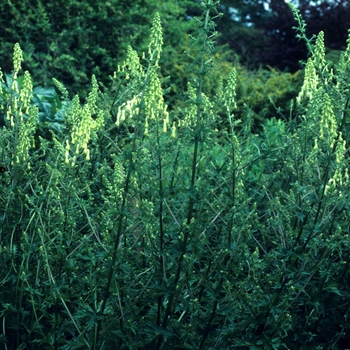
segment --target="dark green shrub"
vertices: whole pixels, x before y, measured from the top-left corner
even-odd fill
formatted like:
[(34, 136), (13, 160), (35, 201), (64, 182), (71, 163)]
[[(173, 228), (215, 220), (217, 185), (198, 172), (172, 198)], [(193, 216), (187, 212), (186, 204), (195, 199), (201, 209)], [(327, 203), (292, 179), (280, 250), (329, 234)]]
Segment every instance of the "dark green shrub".
[(253, 117), (261, 122), (273, 117), (289, 119), (291, 100), (295, 99), (302, 84), (301, 70), (293, 74), (286, 72), (281, 72), (272, 68), (268, 70), (261, 68), (254, 72), (247, 71), (243, 67), (238, 65), (236, 68), (238, 73), (237, 84), (237, 105), (240, 111), (244, 111), (244, 105), (248, 106), (253, 115)]
[[(184, 20), (186, 0), (180, 3), (165, 2), (157, 0), (141, 0), (129, 1), (123, 0), (99, 1), (84, 1), (76, 0), (56, 1), (22, 1), (15, 0), (1, 3), (0, 8), (2, 15), (0, 21), (2, 44), (0, 55), (1, 66), (4, 71), (11, 71), (11, 54), (14, 43), (18, 42), (21, 46), (25, 58), (24, 68), (32, 72), (35, 83), (45, 87), (50, 86), (53, 76), (66, 85), (70, 92), (80, 91), (83, 98), (87, 96), (91, 74), (95, 74), (103, 84), (109, 85), (109, 75), (113, 74), (125, 53), (127, 48), (130, 43), (141, 52), (147, 49), (146, 37), (155, 11), (161, 12), (163, 20), (166, 22), (165, 33), (167, 44), (164, 57), (181, 54), (185, 34), (189, 29), (190, 22)], [(166, 75), (170, 74), (168, 69)]]

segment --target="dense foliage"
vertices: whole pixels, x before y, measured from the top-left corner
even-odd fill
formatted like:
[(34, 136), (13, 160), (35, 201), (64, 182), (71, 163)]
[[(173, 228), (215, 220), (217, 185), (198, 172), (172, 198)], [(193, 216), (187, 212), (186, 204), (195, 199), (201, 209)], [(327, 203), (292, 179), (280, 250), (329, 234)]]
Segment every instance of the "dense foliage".
[[(290, 110), (291, 119), (267, 119), (260, 133), (252, 132), (252, 108), (246, 104), (245, 113), (237, 110), (240, 68), (234, 69), (221, 81), (212, 81), (214, 49), (214, 19), (217, 14), (213, 0), (205, 0), (193, 36), (191, 76), (178, 108), (169, 111), (161, 84), (169, 84), (160, 74), (163, 39), (160, 14), (154, 16), (148, 47), (144, 55), (128, 46), (125, 60), (114, 73), (111, 87), (101, 91), (96, 77), (92, 75), (90, 91), (82, 104), (77, 94), (72, 99), (64, 85), (55, 79), (56, 90), (34, 89), (31, 75), (26, 71), (21, 76), (22, 52), (18, 43), (14, 48), (12, 74), (1, 74), (0, 102), (3, 120), (0, 137), (0, 264), (9, 267), (0, 271), (1, 326), (0, 345), (7, 349), (330, 349), (345, 349), (349, 340), (350, 227), (349, 158), (349, 109), (350, 33), (347, 47), (332, 70), (325, 58), (324, 33), (320, 31), (315, 42), (306, 37), (299, 11), (291, 7), (300, 25), (298, 35), (305, 40), (310, 51), (302, 87)], [(269, 92), (269, 84), (279, 85), (280, 73), (271, 70), (270, 78), (259, 72), (255, 78)]]
[[(287, 69), (294, 72), (300, 69), (299, 60), (306, 61), (308, 54), (307, 47), (295, 37), (293, 30), (294, 22), (293, 15), (288, 9), (287, 1), (273, 0), (268, 1), (256, 0), (224, 0), (222, 8), (224, 15), (217, 28), (221, 34), (219, 42), (228, 44), (240, 57), (241, 63), (250, 68), (256, 68), (262, 65), (269, 65), (282, 70)], [(307, 0), (293, 1), (298, 4), (298, 8), (307, 25), (306, 30), (308, 37), (316, 35), (322, 30), (325, 34), (325, 47), (330, 50), (344, 50), (346, 46), (347, 32), (350, 21), (350, 6), (349, 1), (341, 0), (314, 2)], [(268, 8), (263, 5), (269, 4)]]
[(70, 92), (80, 91), (86, 98), (91, 75), (95, 74), (102, 83), (109, 84), (111, 75), (126, 52), (127, 46), (131, 44), (141, 52), (147, 49), (146, 39), (155, 11), (159, 11), (165, 24), (164, 29), (164, 35), (167, 40), (164, 53), (166, 57), (180, 54), (184, 49), (186, 39), (185, 35), (190, 29), (190, 22), (185, 20), (186, 0), (179, 2), (175, 1), (167, 2), (156, 0), (147, 0), (123, 1), (117, 0), (105, 1), (57, 0), (49, 1), (13, 0), (0, 3), (0, 10), (2, 14), (0, 20), (0, 32), (2, 40), (2, 45), (0, 51), (0, 60), (2, 68), (6, 71), (11, 71), (11, 55), (13, 44), (17, 42), (21, 45), (25, 59), (24, 68), (32, 72), (34, 81), (38, 84), (44, 86), (50, 86), (53, 77), (64, 83)]

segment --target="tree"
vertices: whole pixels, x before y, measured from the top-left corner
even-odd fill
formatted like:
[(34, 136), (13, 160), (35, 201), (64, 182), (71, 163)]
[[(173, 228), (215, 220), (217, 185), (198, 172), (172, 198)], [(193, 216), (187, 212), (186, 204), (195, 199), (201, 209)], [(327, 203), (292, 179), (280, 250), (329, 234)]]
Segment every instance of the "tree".
[(0, 49), (0, 61), (4, 72), (12, 71), (11, 58), (14, 43), (18, 42), (23, 49), (25, 60), (24, 68), (30, 71), (35, 82), (40, 85), (47, 86), (52, 85), (51, 80), (54, 77), (63, 83), (71, 93), (79, 91), (85, 97), (93, 73), (103, 84), (109, 84), (109, 77), (117, 69), (118, 63), (124, 59), (128, 44), (140, 52), (147, 50), (146, 42), (153, 16), (156, 11), (160, 12), (164, 30), (165, 51), (169, 52), (184, 44), (184, 35), (189, 29), (190, 24), (186, 20), (185, 5), (188, 1), (165, 2), (158, 0), (113, 0), (109, 1), (53, 0), (48, 2), (25, 0), (14, 0), (0, 3), (0, 10), (2, 14), (0, 21), (0, 33), (2, 40), (2, 45)]
[[(255, 68), (261, 65), (269, 65), (281, 69), (287, 69), (294, 71), (300, 69), (299, 61), (307, 59), (307, 49), (304, 43), (297, 40), (293, 28), (296, 24), (289, 8), (284, 0), (271, 0), (267, 1), (257, 0), (224, 0), (222, 4), (223, 17), (218, 28), (221, 34), (220, 44), (227, 43), (240, 57), (241, 62), (251, 68)], [(319, 2), (315, 5), (305, 0), (299, 2), (299, 9), (307, 24), (306, 30), (309, 37), (318, 34), (322, 29), (325, 33), (325, 39), (326, 47), (335, 50), (343, 50), (346, 44), (347, 31), (350, 20), (350, 3), (344, 0), (326, 1)]]

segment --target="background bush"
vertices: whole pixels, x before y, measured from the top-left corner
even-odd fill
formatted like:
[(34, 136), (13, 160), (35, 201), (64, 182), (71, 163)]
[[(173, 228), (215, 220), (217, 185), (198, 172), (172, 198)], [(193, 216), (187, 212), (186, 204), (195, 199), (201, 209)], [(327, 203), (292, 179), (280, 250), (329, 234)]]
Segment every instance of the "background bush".
[(126, 52), (127, 46), (131, 44), (141, 52), (148, 49), (146, 40), (155, 10), (160, 11), (165, 24), (164, 31), (166, 39), (165, 57), (180, 53), (186, 34), (189, 30), (189, 21), (184, 20), (186, 1), (165, 3), (157, 0), (117, 1), (86, 1), (74, 0), (45, 2), (39, 1), (20, 1), (16, 0), (0, 4), (1, 16), (1, 36), (3, 41), (0, 53), (0, 60), (2, 68), (7, 72), (11, 71), (11, 54), (14, 43), (19, 42), (25, 56), (24, 67), (32, 72), (33, 78), (37, 85), (50, 86), (53, 77), (64, 83), (70, 92), (80, 91), (83, 97), (87, 96), (91, 75), (95, 74), (102, 83), (109, 85), (109, 76), (113, 74)]
[(253, 117), (258, 121), (262, 122), (275, 117), (289, 119), (291, 101), (297, 96), (302, 84), (302, 74), (300, 70), (293, 74), (285, 72), (281, 72), (273, 68), (265, 69), (261, 69), (254, 71), (249, 71), (245, 69), (240, 65), (236, 65), (237, 75), (237, 102), (238, 110), (235, 114), (240, 115), (244, 110), (243, 115), (248, 112), (245, 111), (248, 106)]

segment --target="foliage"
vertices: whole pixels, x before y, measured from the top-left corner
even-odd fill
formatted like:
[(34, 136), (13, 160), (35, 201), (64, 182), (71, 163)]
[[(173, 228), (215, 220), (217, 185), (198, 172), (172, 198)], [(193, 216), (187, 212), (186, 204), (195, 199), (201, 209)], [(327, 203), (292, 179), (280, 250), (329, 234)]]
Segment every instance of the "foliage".
[[(222, 0), (224, 17), (219, 23), (218, 29), (221, 34), (220, 43), (227, 43), (240, 57), (240, 62), (250, 69), (268, 65), (283, 70), (287, 69), (293, 73), (301, 68), (299, 62), (307, 60), (308, 49), (294, 34), (292, 28), (295, 24), (292, 12), (288, 10), (287, 2), (278, 0), (265, 1), (257, 0)], [(306, 32), (309, 38), (323, 30), (325, 34), (325, 44), (327, 48), (334, 50), (344, 50), (346, 44), (348, 24), (350, 21), (349, 2), (344, 0), (312, 2), (308, 0), (291, 1), (297, 4), (298, 8), (307, 25)], [(269, 8), (264, 7), (268, 2)]]
[(285, 72), (281, 72), (271, 67), (268, 69), (260, 69), (254, 72), (245, 69), (240, 65), (236, 65), (237, 75), (237, 98), (236, 98), (238, 109), (235, 114), (239, 117), (244, 118), (244, 114), (247, 113), (247, 108), (255, 120), (263, 122), (274, 117), (289, 119), (291, 101), (297, 96), (302, 84), (302, 78), (300, 70), (293, 74)]
[[(110, 85), (109, 75), (112, 75), (121, 59), (125, 54), (127, 46), (131, 44), (141, 52), (147, 49), (146, 37), (155, 11), (160, 11), (165, 25), (165, 36), (168, 41), (164, 51), (167, 61), (175, 53), (180, 53), (185, 34), (190, 30), (188, 21), (184, 21), (186, 1), (176, 2), (167, 2), (156, 0), (141, 0), (129, 1), (112, 0), (107, 2), (99, 0), (93, 1), (68, 0), (64, 1), (48, 1), (13, 0), (0, 3), (1, 17), (1, 28), (2, 46), (0, 52), (0, 58), (4, 71), (11, 71), (11, 53), (13, 44), (17, 42), (21, 45), (25, 59), (24, 68), (32, 72), (34, 81), (39, 85), (46, 87), (50, 86), (53, 77), (65, 84), (71, 93), (80, 91), (83, 98), (87, 96), (90, 78), (93, 73), (103, 84)], [(167, 69), (171, 63), (167, 63)]]
[[(188, 83), (182, 107), (169, 113), (163, 94), (160, 70), (163, 37), (159, 13), (154, 18), (147, 52), (142, 56), (129, 46), (125, 61), (114, 74), (111, 87), (101, 94), (96, 76), (91, 78), (91, 90), (82, 105), (77, 95), (72, 100), (62, 83), (54, 82), (62, 97), (59, 105), (55, 96), (38, 92), (35, 98), (31, 77), (27, 71), (20, 77), (22, 54), (19, 44), (15, 45), (12, 75), (1, 75), (1, 103), (4, 121), (0, 136), (0, 205), (3, 209), (0, 219), (0, 257), (2, 266), (0, 282), (2, 336), (0, 342), (7, 349), (329, 349), (343, 349), (350, 326), (348, 318), (350, 265), (349, 224), (349, 98), (350, 40), (333, 72), (325, 59), (324, 37), (321, 31), (311, 49), (302, 88), (295, 102), (292, 121), (269, 119), (260, 134), (252, 133), (248, 115), (235, 116), (238, 78), (236, 70), (232, 70), (227, 79), (217, 85), (216, 97), (208, 98), (212, 87), (208, 78), (214, 46), (214, 19), (217, 14), (215, 4), (209, 0), (203, 2), (192, 53), (194, 77)], [(61, 121), (49, 131), (51, 139), (38, 135), (40, 102), (49, 100), (57, 107), (50, 114)]]

